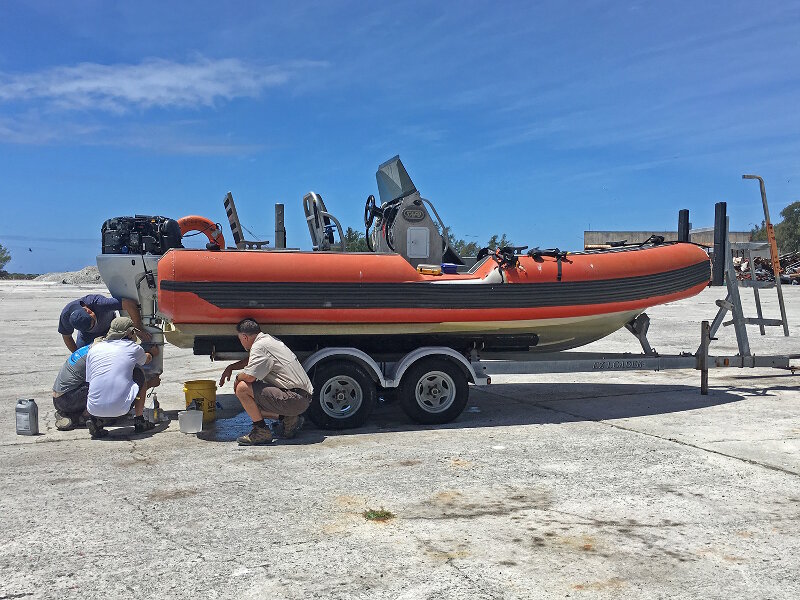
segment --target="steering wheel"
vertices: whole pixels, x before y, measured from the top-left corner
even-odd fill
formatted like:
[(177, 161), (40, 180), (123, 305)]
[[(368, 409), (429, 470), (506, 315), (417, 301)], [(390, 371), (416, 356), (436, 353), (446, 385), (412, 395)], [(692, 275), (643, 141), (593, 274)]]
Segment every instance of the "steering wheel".
[(364, 213), (364, 222), (367, 229), (371, 227), (374, 220), (375, 216), (382, 216), (382, 211), (376, 204), (374, 195), (369, 195), (366, 201)]

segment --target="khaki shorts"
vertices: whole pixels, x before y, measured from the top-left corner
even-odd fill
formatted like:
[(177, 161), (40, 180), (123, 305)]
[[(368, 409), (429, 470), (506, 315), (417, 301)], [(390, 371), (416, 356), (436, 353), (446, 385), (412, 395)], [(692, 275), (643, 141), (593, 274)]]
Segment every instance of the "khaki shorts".
[(306, 411), (310, 403), (311, 397), (304, 389), (284, 390), (276, 387), (270, 386), (262, 381), (255, 381), (252, 385), (256, 404), (262, 412), (277, 414), (281, 416), (296, 416), (301, 414)]

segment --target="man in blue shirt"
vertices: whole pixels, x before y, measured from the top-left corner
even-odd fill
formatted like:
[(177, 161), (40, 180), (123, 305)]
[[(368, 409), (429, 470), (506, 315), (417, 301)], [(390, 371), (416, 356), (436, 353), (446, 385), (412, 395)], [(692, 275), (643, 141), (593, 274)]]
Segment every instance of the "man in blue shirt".
[[(58, 329), (66, 346), (71, 352), (75, 352), (78, 348), (91, 344), (95, 338), (103, 337), (108, 333), (111, 322), (117, 315), (116, 311), (125, 310), (129, 315), (145, 341), (149, 341), (150, 335), (146, 332), (142, 323), (138, 305), (134, 300), (109, 298), (99, 294), (89, 294), (66, 305), (60, 314)], [(77, 330), (77, 336), (73, 340), (72, 333)]]

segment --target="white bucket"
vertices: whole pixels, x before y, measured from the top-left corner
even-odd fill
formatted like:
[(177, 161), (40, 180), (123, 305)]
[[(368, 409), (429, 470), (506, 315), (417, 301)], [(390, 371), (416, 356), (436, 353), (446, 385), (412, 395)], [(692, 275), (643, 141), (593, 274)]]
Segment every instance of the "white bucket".
[(203, 416), (203, 412), (198, 410), (188, 410), (186, 411), (182, 411), (178, 413), (178, 418), (180, 431), (184, 433), (197, 433), (202, 431)]

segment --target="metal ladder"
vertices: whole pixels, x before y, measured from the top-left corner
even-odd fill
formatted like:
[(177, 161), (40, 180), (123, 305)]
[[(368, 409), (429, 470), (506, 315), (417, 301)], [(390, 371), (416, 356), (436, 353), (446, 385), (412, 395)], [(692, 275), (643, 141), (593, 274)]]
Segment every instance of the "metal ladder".
[[(740, 356), (747, 357), (751, 355), (746, 325), (759, 325), (761, 335), (765, 335), (765, 326), (783, 326), (784, 336), (789, 336), (789, 331), (780, 279), (780, 267), (774, 233), (770, 220), (763, 179), (755, 175), (743, 175), (743, 179), (757, 179), (760, 183), (771, 260), (776, 282), (760, 282), (753, 280), (749, 282), (742, 282), (742, 287), (751, 287), (754, 291), (757, 314), (755, 318), (744, 316), (739, 289), (740, 283), (737, 278), (733, 263), (733, 249), (746, 251), (751, 269), (753, 252), (763, 251), (766, 245), (762, 243), (730, 243), (728, 233), (727, 216), (724, 225), (717, 223), (715, 227), (723, 227), (725, 232), (724, 249), (725, 262), (724, 273), (724, 282), (727, 289), (726, 299), (715, 301), (719, 309), (708, 330), (708, 339), (713, 339), (720, 326), (734, 326)], [(781, 319), (764, 319), (760, 300), (759, 289), (777, 288)], [(727, 311), (731, 312), (731, 321), (723, 322)], [(722, 214), (726, 212), (723, 207)]]
[[(758, 319), (747, 319), (748, 324), (759, 324), (761, 336), (765, 334), (764, 326), (782, 326), (785, 336), (789, 337), (789, 331), (780, 277), (781, 270), (776, 240), (773, 226), (771, 222), (767, 200), (764, 181), (759, 175), (743, 175), (742, 179), (755, 179), (759, 181), (760, 190), (765, 220), (765, 226), (769, 248), (769, 252), (774, 275), (774, 286), (777, 290), (781, 319), (763, 319), (758, 288), (773, 288), (773, 282), (758, 282), (752, 278), (751, 282), (754, 293), (758, 316)], [(750, 269), (752, 274), (750, 278), (754, 276), (752, 259), (751, 257), (752, 249), (747, 247)], [(750, 287), (746, 283), (743, 287)]]

